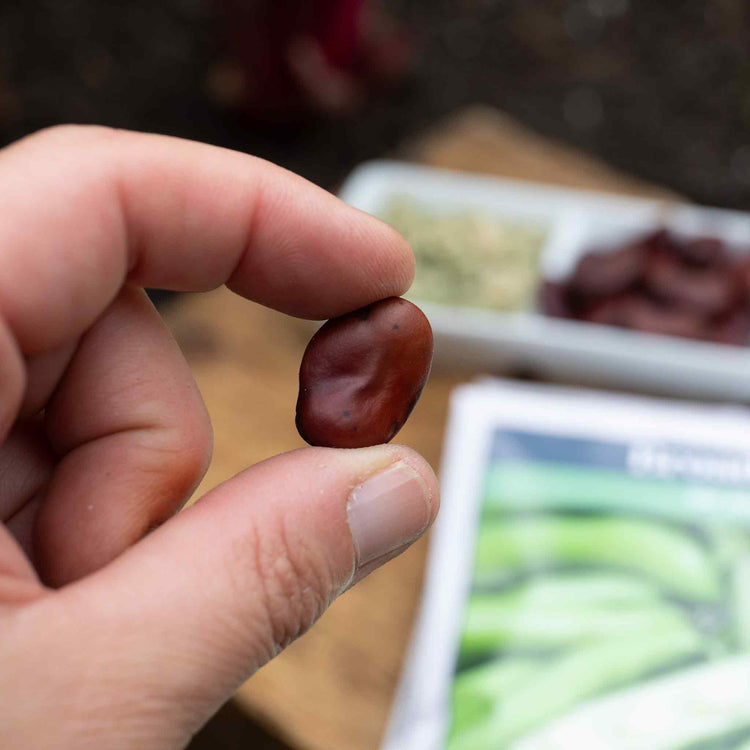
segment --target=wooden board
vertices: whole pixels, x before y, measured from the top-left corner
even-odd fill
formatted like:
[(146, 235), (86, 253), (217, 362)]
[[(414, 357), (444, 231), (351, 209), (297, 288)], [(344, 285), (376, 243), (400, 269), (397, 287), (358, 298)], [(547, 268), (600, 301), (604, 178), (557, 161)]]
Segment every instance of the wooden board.
[[(424, 539), (400, 558), (386, 565), (336, 602), (315, 627), (242, 687), (235, 699), (248, 713), (268, 726), (293, 747), (314, 750), (370, 750), (379, 746), (419, 598), (427, 543)], [(212, 418), (215, 432), (214, 460), (197, 496), (256, 461), (303, 445), (294, 428), (298, 364), (312, 328), (307, 324), (261, 308), (223, 289), (209, 294), (187, 296), (166, 311), (165, 317), (190, 362)], [(463, 113), (407, 144), (399, 155), (433, 165), (573, 186), (657, 197), (674, 197), (671, 193), (621, 174), (600, 162), (539, 138), (500, 113), (478, 107)], [(449, 396), (453, 387), (477, 374), (436, 371), (398, 441), (416, 448), (438, 469)]]
[(399, 155), (403, 158), (441, 167), (495, 175), (508, 178), (559, 185), (572, 188), (593, 190), (665, 200), (680, 200), (679, 196), (667, 188), (648, 183), (619, 171), (598, 159), (539, 136), (505, 114), (487, 107), (472, 107), (437, 125), (433, 131), (421, 134), (405, 143)]

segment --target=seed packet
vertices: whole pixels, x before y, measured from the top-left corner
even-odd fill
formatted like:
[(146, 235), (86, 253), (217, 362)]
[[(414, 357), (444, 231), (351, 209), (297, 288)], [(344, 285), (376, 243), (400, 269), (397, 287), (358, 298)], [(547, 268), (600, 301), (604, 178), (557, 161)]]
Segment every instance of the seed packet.
[(461, 387), (454, 394), (444, 450), (443, 507), (432, 537), (422, 607), (384, 744), (386, 750), (584, 749), (589, 750), (709, 750), (750, 748), (750, 413), (740, 407), (704, 406), (491, 380)]

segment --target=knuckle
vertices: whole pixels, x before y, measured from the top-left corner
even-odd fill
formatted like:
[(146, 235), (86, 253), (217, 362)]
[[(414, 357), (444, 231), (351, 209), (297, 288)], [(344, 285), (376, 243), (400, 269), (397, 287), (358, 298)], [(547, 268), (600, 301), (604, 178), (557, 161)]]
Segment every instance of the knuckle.
[(213, 434), (210, 421), (207, 417), (203, 419), (194, 419), (183, 429), (177, 448), (184, 480), (191, 487), (195, 487), (200, 482), (209, 466), (213, 451)]
[(198, 426), (191, 423), (189, 426), (181, 426), (169, 430), (169, 436), (165, 439), (161, 450), (155, 451), (154, 457), (159, 473), (168, 487), (168, 496), (187, 498), (196, 488), (204, 476), (210, 462), (212, 451), (212, 434), (210, 423)]
[(131, 461), (140, 468), (141, 484), (139, 495), (142, 499), (141, 513), (136, 516), (135, 538), (139, 538), (160, 526), (174, 515), (191, 496), (204, 476), (210, 462), (212, 443), (212, 434), (209, 423), (201, 429), (189, 429), (182, 427), (158, 430), (145, 430), (133, 441), (132, 448), (137, 454)]

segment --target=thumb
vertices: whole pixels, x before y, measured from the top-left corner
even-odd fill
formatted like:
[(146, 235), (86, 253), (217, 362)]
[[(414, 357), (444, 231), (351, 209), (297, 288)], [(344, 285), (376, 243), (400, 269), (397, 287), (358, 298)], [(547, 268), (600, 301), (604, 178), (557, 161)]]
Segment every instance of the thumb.
[(142, 706), (151, 698), (160, 706), (171, 705), (181, 716), (171, 719), (192, 733), (248, 676), (313, 624), (339, 593), (406, 547), (424, 532), (436, 515), (439, 501), (436, 477), (423, 459), (405, 447), (389, 445), (355, 450), (304, 449), (270, 459), (228, 481), (137, 544), (107, 568), (67, 589), (77, 600), (77, 623), (92, 622), (94, 631), (85, 636), (87, 651), (115, 662), (106, 672), (118, 674), (118, 694), (125, 684), (140, 692)]

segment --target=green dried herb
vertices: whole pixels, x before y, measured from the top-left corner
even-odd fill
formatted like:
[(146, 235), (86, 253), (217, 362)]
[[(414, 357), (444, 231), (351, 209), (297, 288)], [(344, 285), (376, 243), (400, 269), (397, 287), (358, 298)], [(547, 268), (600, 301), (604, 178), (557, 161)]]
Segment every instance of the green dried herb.
[(485, 307), (507, 311), (515, 311), (529, 308), (533, 303), (540, 275), (538, 265), (539, 255), (547, 233), (546, 228), (515, 220), (496, 217), (476, 211), (460, 211), (449, 213), (426, 210), (408, 198), (395, 195), (382, 213), (382, 218), (401, 233), (413, 247), (417, 262), (417, 273), (414, 283), (407, 296), (413, 299), (460, 306)]

